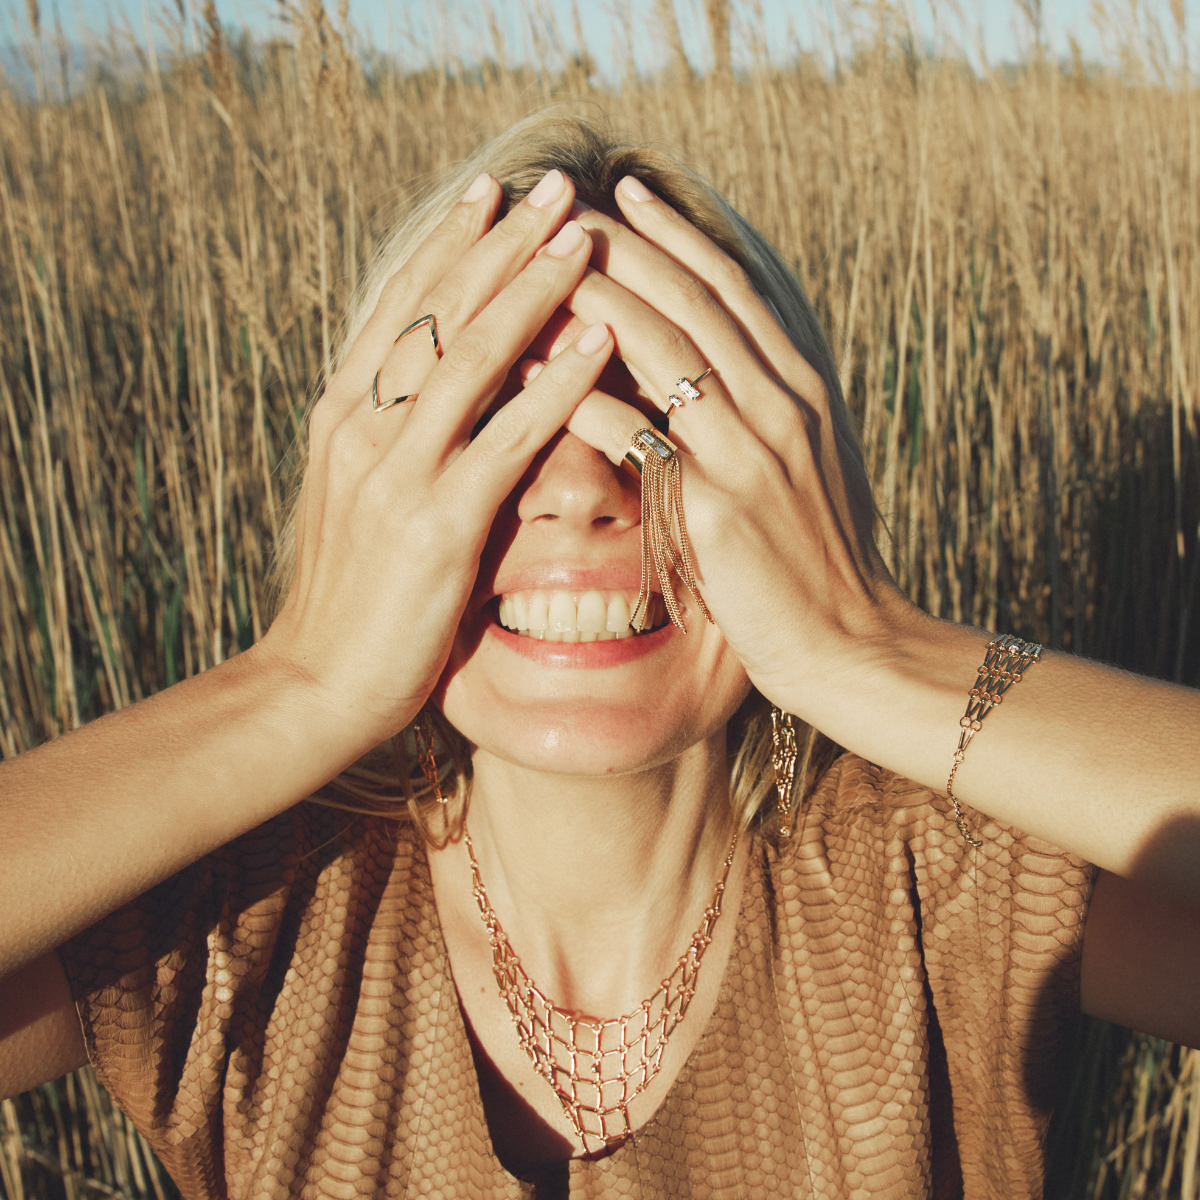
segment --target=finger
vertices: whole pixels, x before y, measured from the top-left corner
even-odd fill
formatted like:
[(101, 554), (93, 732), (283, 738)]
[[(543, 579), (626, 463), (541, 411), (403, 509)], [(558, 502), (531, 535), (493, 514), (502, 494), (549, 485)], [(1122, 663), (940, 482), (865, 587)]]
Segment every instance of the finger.
[(741, 265), (719, 248), (708, 237), (632, 176), (625, 176), (614, 190), (617, 203), (633, 230), (703, 282), (735, 322), (750, 347), (807, 402), (823, 413), (828, 411), (828, 396), (821, 376), (799, 352)]
[[(873, 522), (873, 506), (862, 451), (850, 425), (844, 404), (833, 406), (823, 377), (794, 345), (773, 304), (758, 293), (745, 269), (634, 177), (625, 176), (614, 191), (621, 211), (635, 231), (703, 280), (737, 324), (751, 347), (783, 383), (782, 393), (798, 397), (809, 409), (804, 415), (810, 432), (817, 428), (824, 452), (831, 452), (830, 461), (840, 462), (843, 475), (838, 487), (846, 492), (840, 505), (850, 513), (865, 542), (871, 542), (869, 530)], [(758, 431), (770, 445), (781, 447), (791, 442), (797, 433), (792, 415), (769, 403), (763, 405), (765, 420), (758, 420)]]
[[(626, 454), (630, 448), (634, 435), (652, 424), (639, 408), (594, 387), (571, 414), (566, 423), (567, 429), (607, 457), (614, 466), (630, 467)], [(522, 380), (529, 382), (539, 377), (547, 364), (541, 360), (529, 359), (519, 364)]]
[(425, 376), (437, 361), (431, 327), (420, 327), (398, 342), (396, 336), (412, 320), (430, 311), (436, 315), (438, 340), (453, 339), (490, 297), (524, 266), (570, 209), (574, 189), (562, 172), (551, 171), (496, 227), (489, 229), (501, 194), (497, 182), (488, 175), (479, 176), (460, 202), (387, 285), (374, 312), (338, 374), (337, 386), (331, 387), (313, 411), (311, 425), (310, 489), (305, 507), (323, 508), (329, 439), (336, 436), (340, 473), (348, 480), (359, 478), (394, 447), (406, 420), (402, 407), (388, 407), (381, 413), (362, 397), (368, 389), (385, 401), (419, 391)]
[(546, 364), (545, 361), (534, 359), (525, 359), (519, 365), (519, 373), (523, 385), (532, 381), (544, 368)]
[[(571, 208), (574, 192), (572, 183), (560, 170), (552, 170), (499, 222), (463, 254), (420, 300), (412, 319), (428, 313), (434, 315), (443, 349), (453, 345), (459, 335), (496, 295), (520, 273), (561, 224)], [(385, 398), (418, 393), (436, 362), (429, 340), (423, 333), (399, 344), (389, 355), (380, 373), (379, 387)]]
[(369, 390), (374, 375), (386, 361), (398, 332), (419, 314), (413, 311), (420, 301), (489, 230), (501, 195), (498, 183), (485, 174), (478, 179), (407, 260), (384, 284), (378, 300), (368, 321), (347, 354), (318, 405), (337, 408), (340, 416)]
[(472, 428), (491, 402), (515, 361), (575, 285), (585, 269), (592, 243), (577, 222), (570, 221), (514, 280), (492, 300), (449, 349), (423, 387), (421, 395), (409, 418), (404, 437), (406, 459), (415, 454), (432, 464), (453, 456), (469, 439)]
[(614, 466), (631, 469), (625, 457), (630, 448), (635, 434), (649, 426), (646, 416), (635, 407), (599, 390), (593, 390), (579, 403), (566, 422), (567, 430), (604, 454)]
[[(566, 301), (566, 307), (585, 322), (604, 320), (613, 330), (618, 355), (661, 411), (669, 414), (672, 431), (678, 430), (696, 454), (721, 447), (743, 427), (738, 413), (716, 373), (709, 375), (695, 385), (700, 394), (698, 399), (685, 398), (678, 381), (696, 379), (709, 367), (689, 338), (678, 326), (637, 297), (596, 270), (590, 269)], [(672, 395), (683, 402), (680, 406), (671, 402)]]
[(732, 317), (707, 288), (703, 280), (626, 225), (590, 208), (576, 217), (593, 238), (592, 264), (604, 275), (644, 301), (685, 332), (707, 363), (720, 363), (721, 376), (734, 398), (741, 389), (753, 388), (764, 376), (764, 366), (743, 337)]
[[(701, 232), (632, 176), (627, 176), (616, 186), (615, 197), (623, 215), (638, 233), (703, 280), (737, 324), (749, 344), (784, 384), (784, 388), (806, 404), (805, 422), (810, 436), (817, 429), (821, 447), (819, 458), (828, 463), (840, 463), (841, 471), (831, 471), (830, 482), (842, 520), (854, 525), (865, 545), (872, 545), (873, 506), (863, 456), (843, 405), (833, 406), (824, 379), (794, 345), (773, 305), (758, 293), (745, 270)], [(795, 423), (769, 402), (765, 407), (767, 419), (757, 427), (767, 444), (779, 447), (797, 443)]]
[[(478, 176), (469, 189), (402, 266), (386, 281), (374, 310), (308, 417), (309, 460), (302, 506), (309, 517), (308, 529), (318, 529), (324, 508), (331, 436), (359, 404), (385, 359), (402, 324), (396, 324), (412, 297), (422, 295), (489, 229), (501, 194), (498, 184), (487, 174)], [(399, 432), (395, 421), (389, 430), (378, 425), (360, 445), (354, 442), (368, 433), (356, 423), (339, 435), (363, 470), (379, 457)]]
[(530, 373), (529, 381), (521, 392), (496, 412), (489, 423), (439, 478), (437, 486), (446, 490), (449, 496), (473, 495), (489, 523), (498, 508), (522, 477), (537, 453), (569, 419), (573, 410), (592, 390), (611, 353), (614, 344), (610, 331), (601, 323), (590, 326), (543, 369)]

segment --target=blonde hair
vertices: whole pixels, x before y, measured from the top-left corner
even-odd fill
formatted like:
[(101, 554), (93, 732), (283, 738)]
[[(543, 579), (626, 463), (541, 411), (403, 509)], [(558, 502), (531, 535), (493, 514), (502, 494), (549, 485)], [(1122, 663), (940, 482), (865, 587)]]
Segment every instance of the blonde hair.
[[(384, 242), (348, 306), (332, 361), (336, 370), (373, 311), (384, 285), (444, 217), (479, 173), (488, 172), (504, 189), (498, 219), (527, 194), (546, 172), (558, 168), (573, 180), (578, 198), (598, 209), (614, 210), (614, 187), (624, 175), (635, 175), (704, 233), (743, 268), (759, 293), (770, 301), (795, 347), (821, 376), (827, 392), (833, 424), (851, 490), (870, 497), (862, 455), (852, 430), (831, 354), (813, 307), (792, 272), (765, 238), (696, 173), (661, 151), (615, 138), (604, 122), (555, 109), (526, 118), (436, 179)], [(422, 712), (427, 727), (434, 729), (441, 791), (450, 798), (444, 808), (420, 766), (413, 725), (367, 754), (311, 797), (317, 803), (371, 815), (409, 816), (435, 846), (457, 834), (469, 798), (470, 750), (466, 741), (431, 704)], [(740, 829), (756, 824), (769, 834), (778, 825), (774, 819), (771, 722), (767, 700), (754, 690), (728, 724), (731, 759), (730, 802)], [(277, 611), (295, 575), (295, 519), (307, 456), (302, 444), (292, 458), (288, 515), (272, 567), (269, 589), (271, 608)], [(808, 725), (798, 727), (797, 797), (805, 797), (838, 749)], [(429, 822), (438, 813), (436, 832)]]

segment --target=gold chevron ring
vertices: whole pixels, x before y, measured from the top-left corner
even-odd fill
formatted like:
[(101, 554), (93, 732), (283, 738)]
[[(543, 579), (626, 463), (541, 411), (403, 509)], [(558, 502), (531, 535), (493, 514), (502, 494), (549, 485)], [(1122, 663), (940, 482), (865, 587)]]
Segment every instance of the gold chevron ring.
[[(441, 351), (436, 318), (431, 312), (412, 322), (396, 337), (394, 345), (399, 343), (405, 336), (428, 324), (434, 349), (440, 359)], [(415, 401), (418, 397), (418, 393), (408, 394), (384, 401), (380, 399), (379, 392), (380, 371), (377, 371), (372, 383), (371, 398), (373, 412), (381, 412), (395, 405), (408, 401)]]

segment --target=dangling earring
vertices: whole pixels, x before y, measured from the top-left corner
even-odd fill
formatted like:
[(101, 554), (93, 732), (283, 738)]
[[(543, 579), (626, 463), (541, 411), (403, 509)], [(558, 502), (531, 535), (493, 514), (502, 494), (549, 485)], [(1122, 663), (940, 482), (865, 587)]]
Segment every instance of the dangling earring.
[(437, 802), (444, 807), (449, 801), (442, 791), (433, 746), (433, 738), (432, 723), (427, 713), (423, 710), (418, 716), (413, 726), (418, 760)]
[(777, 807), (780, 823), (780, 833), (785, 838), (790, 838), (793, 831), (792, 824), (791, 803), (798, 752), (795, 729), (795, 720), (792, 714), (785, 712), (773, 704), (771, 708), (772, 732), (772, 763), (774, 770), (777, 795)]

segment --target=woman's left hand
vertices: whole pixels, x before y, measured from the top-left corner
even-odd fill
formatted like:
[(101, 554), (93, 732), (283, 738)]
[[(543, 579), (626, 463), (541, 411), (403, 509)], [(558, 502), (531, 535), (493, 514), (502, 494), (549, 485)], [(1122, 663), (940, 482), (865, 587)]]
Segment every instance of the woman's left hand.
[[(652, 402), (670, 415), (669, 435), (680, 450), (685, 511), (704, 598), (723, 634), (759, 690), (777, 705), (832, 733), (842, 722), (828, 709), (837, 685), (851, 671), (862, 676), (878, 653), (887, 654), (897, 620), (912, 609), (896, 588), (871, 538), (872, 509), (867, 479), (844, 410), (833, 411), (825, 383), (794, 345), (743, 269), (698, 229), (628, 176), (616, 189), (616, 199), (631, 228), (592, 210), (577, 216), (594, 240), (593, 265), (566, 304), (580, 321), (610, 325), (618, 354)], [(636, 429), (647, 424), (641, 412), (611, 397), (595, 392), (578, 407), (567, 427), (619, 464)], [(703, 396), (673, 409), (668, 401), (681, 377), (694, 379), (709, 366), (713, 372), (698, 384)]]
[[(739, 266), (669, 206), (627, 177), (615, 197), (631, 228), (593, 211), (577, 217), (593, 237), (593, 265), (566, 303), (579, 320), (609, 324), (620, 356), (647, 397), (665, 413), (678, 381), (714, 369), (700, 385), (703, 397), (670, 411), (670, 438), (680, 448), (684, 505), (703, 597), (724, 636), (763, 695), (863, 757), (938, 792), (944, 788), (964, 706), (988, 635), (930, 617), (909, 602), (892, 581), (871, 537), (872, 509), (865, 473), (843, 411)], [(1080, 992), (1086, 1011), (1193, 1046), (1200, 1045), (1193, 960), (1177, 950), (1196, 939), (1200, 814), (1194, 781), (1200, 766), (1200, 693), (1118, 672), (1069, 656), (1048, 653), (989, 724), (955, 778), (956, 791), (967, 803), (1018, 829), (1079, 854), (1125, 882), (1102, 875), (1085, 945)], [(567, 428), (619, 464), (645, 415), (615, 398), (594, 391), (576, 408)], [(1161, 985), (1151, 990), (1129, 983), (1147, 978)]]

